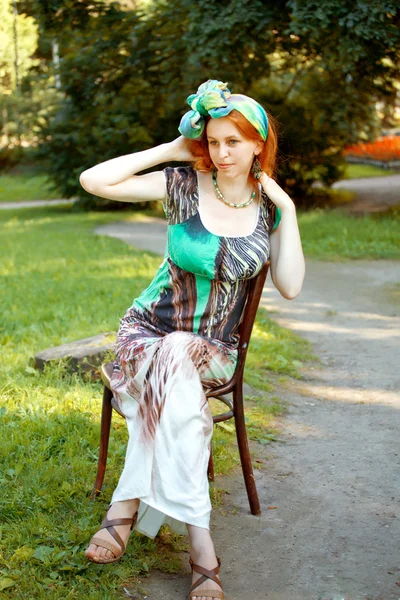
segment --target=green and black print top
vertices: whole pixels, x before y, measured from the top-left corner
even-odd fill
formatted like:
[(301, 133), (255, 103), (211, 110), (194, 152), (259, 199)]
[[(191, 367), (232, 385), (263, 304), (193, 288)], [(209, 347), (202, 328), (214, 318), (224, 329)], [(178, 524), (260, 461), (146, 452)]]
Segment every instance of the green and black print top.
[(269, 258), (270, 248), (269, 234), (280, 222), (280, 212), (262, 191), (256, 227), (250, 235), (241, 237), (218, 236), (208, 231), (202, 223), (199, 213), (199, 196), (197, 175), (192, 167), (168, 167), (164, 169), (167, 188), (167, 196), (164, 208), (168, 221), (167, 244), (164, 259), (151, 283), (133, 303), (131, 307), (136, 317), (165, 333), (170, 333), (177, 330), (193, 332), (205, 337), (215, 339), (237, 347), (239, 326), (248, 291), (249, 279), (257, 275)]

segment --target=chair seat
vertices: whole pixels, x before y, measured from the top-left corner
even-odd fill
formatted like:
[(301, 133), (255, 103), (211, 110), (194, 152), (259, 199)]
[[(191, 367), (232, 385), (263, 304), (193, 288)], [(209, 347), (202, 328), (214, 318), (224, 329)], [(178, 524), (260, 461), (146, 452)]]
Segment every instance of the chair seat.
[(111, 390), (110, 383), (111, 378), (113, 371), (113, 363), (111, 362), (106, 362), (108, 363), (103, 363), (101, 366), (101, 378), (103, 383), (107, 388)]
[[(101, 367), (101, 378), (103, 383), (108, 390), (112, 391), (111, 389), (110, 382), (113, 371), (113, 363), (109, 362), (107, 363), (103, 363)], [(112, 395), (111, 400), (111, 404), (113, 408), (121, 417), (125, 418), (125, 415), (120, 411), (119, 407)]]

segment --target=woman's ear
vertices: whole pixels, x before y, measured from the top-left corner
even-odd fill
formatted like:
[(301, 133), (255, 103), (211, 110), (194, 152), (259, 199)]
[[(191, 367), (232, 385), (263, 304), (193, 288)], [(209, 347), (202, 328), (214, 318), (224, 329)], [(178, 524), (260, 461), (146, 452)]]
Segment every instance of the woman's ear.
[(257, 140), (254, 152), (254, 153), (257, 157), (261, 152), (263, 148), (263, 142)]

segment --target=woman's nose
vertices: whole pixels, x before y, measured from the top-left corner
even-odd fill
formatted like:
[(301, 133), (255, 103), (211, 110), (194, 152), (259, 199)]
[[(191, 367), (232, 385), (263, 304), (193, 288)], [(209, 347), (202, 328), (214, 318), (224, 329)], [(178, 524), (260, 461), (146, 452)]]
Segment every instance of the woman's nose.
[(220, 144), (219, 149), (219, 158), (225, 158), (228, 154), (228, 147), (224, 144)]

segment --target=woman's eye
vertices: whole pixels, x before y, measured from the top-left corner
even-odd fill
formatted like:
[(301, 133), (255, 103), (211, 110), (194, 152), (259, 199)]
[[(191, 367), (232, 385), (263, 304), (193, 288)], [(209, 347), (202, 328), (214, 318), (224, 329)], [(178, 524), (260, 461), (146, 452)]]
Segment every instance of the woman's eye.
[(228, 142), (232, 145), (236, 145), (238, 142), (238, 140), (231, 140)]
[(215, 141), (209, 141), (209, 145), (215, 145), (218, 143)]

